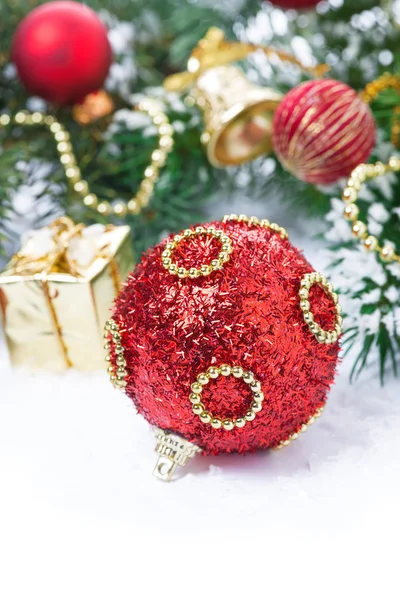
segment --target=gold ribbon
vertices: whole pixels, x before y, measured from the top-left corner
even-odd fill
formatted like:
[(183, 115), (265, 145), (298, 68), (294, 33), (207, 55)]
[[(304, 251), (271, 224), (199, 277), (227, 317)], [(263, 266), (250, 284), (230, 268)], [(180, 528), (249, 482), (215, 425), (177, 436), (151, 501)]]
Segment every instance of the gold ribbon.
[(272, 56), (278, 56), (282, 61), (286, 61), (296, 65), (306, 72), (308, 72), (318, 77), (322, 77), (330, 68), (325, 64), (314, 66), (306, 66), (291, 54), (274, 48), (269, 46), (244, 42), (234, 42), (226, 41), (224, 32), (218, 28), (212, 27), (194, 49), (188, 61), (187, 71), (169, 76), (164, 80), (164, 86), (167, 91), (174, 92), (180, 92), (184, 91), (192, 85), (203, 72), (215, 67), (220, 66), (247, 58), (252, 53), (258, 51), (264, 52), (268, 58)]
[[(387, 89), (393, 89), (400, 94), (400, 78), (397, 74), (385, 73), (382, 76), (368, 83), (364, 89), (360, 94), (365, 103), (369, 104), (375, 100), (381, 92)], [(400, 107), (396, 105), (393, 109), (393, 113), (391, 135), (391, 141), (395, 147), (399, 147), (400, 133)]]
[[(67, 367), (71, 369), (73, 365), (68, 353), (68, 349), (63, 338), (63, 333), (51, 295), (49, 286), (48, 277), (51, 273), (65, 273), (76, 277), (83, 276), (82, 271), (77, 263), (69, 256), (69, 246), (72, 239), (81, 235), (85, 228), (84, 224), (76, 224), (68, 217), (64, 216), (56, 220), (49, 225), (52, 235), (52, 240), (55, 246), (54, 250), (39, 258), (34, 258), (24, 255), (22, 251), (15, 254), (3, 275), (8, 276), (18, 275), (23, 276), (41, 275), (40, 283), (46, 300), (59, 344)], [(104, 259), (109, 261), (112, 280), (116, 296), (121, 288), (121, 278), (118, 265), (114, 258), (107, 253), (107, 244), (95, 256), (88, 266), (98, 259)], [(114, 225), (108, 225), (104, 230), (108, 231), (114, 229)]]
[[(7, 270), (3, 275), (8, 276), (16, 275), (25, 276), (40, 274), (47, 275), (51, 273), (64, 273), (69, 274), (75, 277), (84, 276), (84, 273), (78, 263), (70, 257), (69, 248), (72, 239), (81, 235), (86, 226), (82, 224), (76, 224), (68, 217), (64, 216), (53, 221), (48, 227), (51, 231), (52, 235), (51, 237), (55, 247), (54, 250), (38, 258), (33, 258), (20, 251), (14, 255), (9, 264)], [(94, 257), (90, 263), (84, 267), (89, 268), (97, 259), (104, 259), (113, 262), (113, 257), (108, 255), (106, 244)], [(118, 293), (120, 286), (119, 272), (115, 278), (114, 285), (116, 293)], [(104, 228), (106, 232), (113, 229), (114, 225), (109, 225)]]
[(83, 224), (76, 225), (69, 217), (61, 217), (49, 225), (52, 235), (52, 240), (55, 246), (54, 250), (41, 257), (33, 258), (24, 254), (20, 251), (14, 255), (4, 275), (9, 276), (15, 275), (24, 276), (43, 274), (47, 275), (52, 272), (56, 272), (67, 273), (76, 276), (80, 275), (76, 262), (70, 259), (68, 251), (69, 245), (71, 240), (82, 232), (85, 227)]

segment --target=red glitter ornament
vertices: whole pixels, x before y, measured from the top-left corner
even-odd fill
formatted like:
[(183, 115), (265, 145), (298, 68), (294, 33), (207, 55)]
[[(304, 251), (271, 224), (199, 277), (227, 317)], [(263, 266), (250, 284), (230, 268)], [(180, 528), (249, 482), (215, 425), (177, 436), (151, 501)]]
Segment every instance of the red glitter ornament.
[(270, 0), (271, 3), (284, 9), (294, 9), (299, 10), (310, 9), (316, 6), (321, 0)]
[[(300, 430), (324, 405), (335, 374), (339, 349), (340, 319), (336, 305), (337, 298), (330, 288), (326, 292), (319, 284), (310, 286), (308, 300), (316, 322), (326, 330), (337, 330), (336, 337), (329, 343), (320, 343), (304, 319), (299, 294), (302, 278), (314, 269), (287, 239), (283, 229), (258, 219), (232, 215), (221, 222), (214, 222), (194, 230), (186, 230), (174, 242), (172, 236), (149, 251), (128, 280), (114, 307), (113, 318), (118, 327), (125, 360), (117, 361), (115, 350), (111, 352), (112, 371), (119, 368), (126, 381), (126, 392), (138, 410), (150, 423), (196, 444), (206, 453), (235, 452), (241, 453), (276, 446)], [(205, 410), (220, 423), (203, 422), (200, 414), (195, 414), (196, 399), (190, 397), (199, 393)], [(182, 278), (168, 270), (168, 252), (182, 271), (177, 272)], [(205, 276), (188, 276), (191, 268), (201, 269)], [(229, 259), (217, 264), (221, 247)], [(223, 374), (215, 380), (211, 367), (219, 367)], [(201, 387), (194, 385), (203, 379), (200, 374), (207, 376)], [(244, 424), (239, 420), (246, 414), (251, 416)], [(208, 264), (216, 265), (215, 271), (209, 272)], [(241, 378), (240, 369), (249, 373)]]
[(336, 182), (343, 177), (347, 177), (358, 164), (366, 162), (372, 151), (376, 135), (376, 124), (370, 108), (352, 88), (341, 82), (329, 79), (306, 82), (294, 88), (286, 95), (275, 113), (273, 123), (273, 144), (275, 152), (283, 165), (298, 178), (311, 183), (324, 185)]
[(58, 105), (67, 105), (82, 101), (86, 95), (101, 88), (107, 76), (112, 60), (112, 54), (106, 28), (93, 10), (77, 2), (66, 0), (46, 3), (30, 12), (20, 23), (15, 33), (12, 46), (12, 59), (16, 66), (20, 79), (30, 93), (38, 96)]

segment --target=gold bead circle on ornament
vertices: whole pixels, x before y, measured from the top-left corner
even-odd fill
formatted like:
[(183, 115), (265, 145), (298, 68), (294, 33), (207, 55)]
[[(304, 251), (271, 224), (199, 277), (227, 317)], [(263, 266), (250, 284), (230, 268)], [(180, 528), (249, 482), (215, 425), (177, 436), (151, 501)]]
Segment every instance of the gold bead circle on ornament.
[[(336, 343), (342, 331), (342, 324), (341, 307), (338, 301), (338, 296), (334, 291), (332, 286), (323, 274), (315, 272), (306, 274), (302, 279), (299, 292), (300, 302), (300, 306), (303, 313), (304, 320), (319, 343), (330, 344)], [(323, 288), (333, 301), (336, 313), (336, 321), (334, 329), (330, 331), (323, 329), (315, 320), (311, 308), (309, 300), (309, 293), (312, 286), (317, 284)]]
[(345, 204), (344, 215), (345, 219), (351, 222), (352, 230), (353, 235), (363, 243), (365, 249), (369, 252), (377, 252), (382, 260), (387, 263), (396, 262), (400, 262), (400, 255), (391, 245), (381, 245), (376, 237), (370, 234), (368, 230), (367, 224), (359, 219), (359, 210), (357, 202), (361, 185), (369, 179), (373, 179), (383, 175), (388, 172), (396, 172), (400, 171), (400, 158), (393, 155), (386, 164), (379, 162), (372, 164), (359, 164), (353, 171), (342, 194), (342, 199)]
[(324, 405), (318, 409), (314, 414), (314, 415), (309, 418), (307, 422), (302, 425), (298, 431), (293, 433), (287, 439), (283, 440), (276, 445), (272, 450), (280, 450), (285, 447), (289, 445), (294, 441), (299, 438), (300, 434), (306, 432), (310, 426), (316, 422), (316, 421), (322, 414), (325, 409), (325, 405)]
[[(213, 227), (206, 227), (198, 226), (194, 230), (188, 229), (182, 233), (175, 236), (171, 241), (167, 243), (161, 257), (162, 264), (167, 271), (171, 274), (177, 276), (182, 279), (187, 278), (196, 278), (202, 276), (207, 276), (216, 270), (222, 269), (225, 263), (228, 262), (233, 251), (233, 247), (231, 239), (222, 230), (218, 230)], [(205, 264), (198, 268), (192, 267), (188, 269), (181, 267), (173, 261), (173, 255), (178, 246), (184, 241), (201, 235), (208, 235), (213, 237), (219, 241), (221, 245), (221, 250), (217, 258), (211, 261), (210, 264)]]
[[(121, 337), (117, 323), (113, 319), (109, 319), (106, 323), (104, 336), (106, 340), (105, 346), (106, 354), (106, 360), (108, 364), (108, 371), (111, 383), (118, 389), (122, 389), (126, 387), (126, 379), (127, 375), (126, 366), (126, 362), (124, 354), (124, 349), (121, 343)], [(111, 352), (113, 350), (115, 354), (115, 368), (111, 363), (112, 359)]]
[(251, 226), (258, 226), (272, 231), (279, 234), (282, 239), (288, 239), (288, 234), (286, 230), (282, 227), (275, 223), (271, 222), (267, 219), (260, 219), (254, 216), (250, 217), (242, 214), (239, 215), (235, 214), (231, 214), (223, 216), (223, 222), (235, 221), (238, 222), (243, 222)]
[[(215, 429), (224, 429), (229, 431), (235, 428), (242, 428), (248, 423), (254, 420), (258, 414), (262, 409), (264, 399), (264, 395), (261, 388), (261, 384), (255, 377), (253, 373), (239, 366), (232, 366), (224, 364), (218, 367), (214, 366), (209, 367), (207, 371), (199, 374), (196, 381), (191, 384), (191, 391), (189, 399), (192, 404), (192, 410), (194, 414), (198, 416), (202, 423), (208, 424)], [(207, 410), (202, 402), (202, 390), (212, 379), (216, 379), (220, 376), (233, 376), (239, 379), (243, 379), (248, 385), (252, 391), (253, 399), (250, 407), (244, 415), (233, 418), (225, 418), (215, 415)]]

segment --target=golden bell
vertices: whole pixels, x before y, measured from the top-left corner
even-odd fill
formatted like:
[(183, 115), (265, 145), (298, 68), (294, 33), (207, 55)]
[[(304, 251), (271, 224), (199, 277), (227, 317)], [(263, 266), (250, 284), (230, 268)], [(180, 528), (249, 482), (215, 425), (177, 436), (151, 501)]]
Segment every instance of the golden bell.
[(273, 56), (283, 61), (287, 61), (318, 77), (322, 76), (330, 69), (325, 65), (305, 66), (295, 56), (268, 46), (247, 42), (226, 40), (224, 31), (212, 26), (193, 50), (187, 64), (187, 71), (170, 75), (164, 82), (164, 88), (170, 92), (182, 92), (190, 88), (192, 99), (203, 111), (205, 130), (201, 140), (206, 144), (209, 161), (216, 167), (242, 164), (272, 150), (272, 123), (273, 115), (283, 96), (278, 92), (269, 88), (260, 87), (250, 82), (242, 71), (230, 63), (247, 58), (254, 51), (262, 51), (269, 59)]
[[(207, 155), (211, 164), (217, 167), (240, 165), (272, 150), (272, 123), (273, 115), (282, 98), (280, 93), (269, 88), (260, 87), (249, 81), (245, 74), (231, 63), (245, 58), (259, 47), (251, 44), (227, 41), (222, 30), (212, 27), (193, 50), (187, 65), (187, 71), (169, 76), (163, 84), (167, 91), (181, 92), (191, 87), (190, 99), (199, 106), (203, 113), (205, 129), (201, 139), (207, 148)], [(268, 54), (272, 51), (268, 48), (263, 48)]]
[(273, 115), (282, 98), (280, 93), (272, 89), (258, 86), (249, 81), (243, 72), (235, 66), (229, 65), (224, 65), (207, 70), (199, 76), (191, 93), (196, 103), (202, 109), (205, 129), (201, 139), (207, 148), (207, 155), (211, 164), (217, 167), (222, 167), (243, 164), (261, 155), (272, 152), (272, 123)]

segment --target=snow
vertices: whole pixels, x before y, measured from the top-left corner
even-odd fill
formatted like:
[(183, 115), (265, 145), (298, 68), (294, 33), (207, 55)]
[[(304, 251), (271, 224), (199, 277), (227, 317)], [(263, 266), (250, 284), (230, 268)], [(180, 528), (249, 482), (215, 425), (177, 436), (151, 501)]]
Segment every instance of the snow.
[[(400, 484), (400, 402), (398, 381), (392, 379), (381, 389), (377, 369), (368, 370), (354, 386), (349, 384), (350, 357), (343, 360), (324, 415), (292, 445), (279, 452), (261, 452), (247, 456), (195, 457), (174, 483), (164, 484), (151, 476), (156, 461), (154, 433), (124, 395), (113, 390), (105, 373), (32, 374), (9, 369), (4, 346), (0, 345), (0, 465), (1, 481), (0, 508), (0, 597), (5, 600), (101, 600), (163, 597), (170, 598), (258, 597), (357, 598), (393, 597), (397, 588)], [(324, 257), (310, 241), (306, 252), (317, 268), (324, 268)]]

